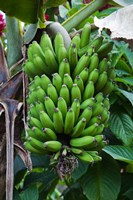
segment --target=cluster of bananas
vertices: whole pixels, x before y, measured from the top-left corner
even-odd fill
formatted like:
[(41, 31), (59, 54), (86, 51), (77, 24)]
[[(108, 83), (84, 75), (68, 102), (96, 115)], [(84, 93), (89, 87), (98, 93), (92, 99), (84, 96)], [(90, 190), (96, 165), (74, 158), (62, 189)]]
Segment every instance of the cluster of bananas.
[(77, 34), (72, 38), (71, 43), (68, 49), (66, 49), (62, 35), (58, 32), (53, 43), (47, 33), (43, 34), (39, 44), (35, 41), (28, 47), (28, 59), (24, 66), (24, 70), (28, 75), (31, 81), (29, 87), (29, 93), (27, 97), (27, 102), (29, 107), (28, 116), (28, 136), (25, 145), (29, 151), (40, 154), (47, 154), (54, 155), (54, 159), (58, 160), (58, 163), (63, 160), (63, 157), (69, 157), (73, 155), (86, 162), (91, 163), (102, 160), (98, 153), (106, 144), (106, 140), (102, 134), (103, 130), (108, 124), (110, 103), (109, 102), (108, 96), (112, 91), (114, 86), (113, 81), (115, 77), (115, 70), (111, 66), (108, 55), (112, 49), (112, 43), (104, 41), (102, 36), (95, 37), (92, 41), (91, 36), (91, 26), (87, 23), (83, 28), (81, 35)]

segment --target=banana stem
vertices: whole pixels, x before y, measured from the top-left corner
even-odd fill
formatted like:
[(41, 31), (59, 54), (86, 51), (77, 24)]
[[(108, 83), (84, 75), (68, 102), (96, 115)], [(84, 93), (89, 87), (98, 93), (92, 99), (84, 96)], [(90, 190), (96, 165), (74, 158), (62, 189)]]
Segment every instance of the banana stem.
[(62, 26), (69, 32), (71, 29), (76, 27), (77, 26), (88, 17), (91, 15), (100, 8), (106, 4), (109, 0), (95, 0), (86, 5), (78, 11), (75, 13), (70, 17), (62, 23)]

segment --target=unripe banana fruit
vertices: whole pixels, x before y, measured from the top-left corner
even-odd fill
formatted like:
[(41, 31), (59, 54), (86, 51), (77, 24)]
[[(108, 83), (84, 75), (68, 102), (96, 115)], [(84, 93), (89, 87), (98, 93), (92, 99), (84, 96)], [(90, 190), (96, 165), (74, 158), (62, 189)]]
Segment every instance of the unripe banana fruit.
[[(41, 39), (40, 45), (34, 41), (28, 50), (28, 58), (23, 69), (27, 74), (31, 81), (29, 85), (29, 93), (27, 97), (28, 111), (27, 117), (28, 121), (28, 136), (24, 146), (33, 153), (53, 155), (53, 160), (58, 162), (56, 167), (59, 172), (64, 165), (62, 163), (69, 162), (65, 165), (70, 167), (72, 171), (77, 164), (77, 159), (90, 163), (101, 161), (101, 158), (98, 154), (106, 142), (105, 138), (101, 135), (107, 124), (110, 115), (109, 111), (110, 105), (108, 97), (113, 89), (115, 76), (114, 72), (114, 68), (110, 67), (108, 55), (112, 48), (112, 43), (103, 44), (103, 36), (91, 38), (91, 26), (87, 23), (83, 29), (82, 35), (76, 35), (73, 39), (68, 49), (65, 48), (63, 36), (58, 32), (53, 42), (51, 39), (45, 32)], [(64, 168), (64, 172), (63, 176), (67, 175)]]

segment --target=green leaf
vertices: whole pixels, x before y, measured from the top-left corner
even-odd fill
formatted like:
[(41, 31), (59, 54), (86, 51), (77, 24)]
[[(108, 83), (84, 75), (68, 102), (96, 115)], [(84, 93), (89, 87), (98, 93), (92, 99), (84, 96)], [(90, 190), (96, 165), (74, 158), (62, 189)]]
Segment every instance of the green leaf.
[(127, 145), (125, 146), (130, 146), (132, 142), (133, 138), (133, 122), (130, 116), (125, 113), (121, 112), (117, 110), (117, 111), (110, 116), (110, 128), (113, 133), (116, 137), (118, 139), (122, 140), (123, 144)]
[(121, 181), (120, 177), (120, 173), (119, 168), (116, 162), (110, 157), (106, 155), (103, 159), (103, 161), (96, 164), (93, 165), (95, 166), (90, 166), (88, 170), (88, 172), (81, 181), (81, 186), (83, 190), (83, 192), (89, 200), (105, 200), (109, 199), (112, 200), (116, 200), (120, 190)]
[(9, 16), (13, 16), (19, 19), (24, 22), (29, 23), (36, 23), (38, 19), (38, 9), (40, 1), (41, 0), (8, 0), (4, 1), (6, 0), (1, 0), (0, 3), (0, 10), (1, 10), (7, 14)]
[(113, 0), (113, 1), (122, 6), (127, 6), (133, 4), (133, 0)]
[(72, 178), (75, 180), (77, 180), (83, 176), (86, 172), (88, 168), (88, 164), (83, 162), (79, 160), (79, 164), (77, 168), (78, 169), (75, 169), (72, 175)]
[(131, 148), (119, 145), (111, 145), (104, 147), (103, 151), (105, 152), (114, 158), (114, 159), (128, 163), (129, 163), (133, 164), (133, 149)]
[(126, 85), (129, 84), (127, 85), (133, 86), (133, 77), (122, 77), (120, 78), (115, 78), (115, 81), (123, 83)]
[(39, 182), (44, 184), (44, 187), (48, 187), (49, 183), (50, 185), (52, 181), (53, 183), (53, 180), (56, 180), (57, 178), (56, 172), (55, 174), (54, 171), (46, 170), (48, 171), (40, 173), (34, 172), (26, 176), (25, 181), (25, 186), (30, 185), (32, 182), (33, 184)]
[(66, 0), (45, 0), (44, 3), (45, 1), (44, 6), (45, 8), (54, 7), (56, 7), (64, 3)]
[[(47, 168), (49, 165), (49, 160), (50, 160), (49, 156), (43, 156), (32, 154), (31, 155), (31, 156), (33, 168), (38, 167), (42, 167), (46, 168), (45, 167)], [(20, 171), (26, 170), (26, 168), (22, 160), (19, 156), (16, 156), (14, 164), (14, 174), (17, 175), (17, 173), (22, 172)]]
[(67, 199), (74, 200), (78, 200), (76, 199), (83, 200), (88, 200), (86, 198), (82, 193), (81, 189), (79, 188), (72, 188), (66, 192), (64, 196), (64, 200), (69, 200)]
[(70, 17), (62, 23), (62, 27), (63, 25), (65, 29), (69, 32), (71, 29), (76, 27), (83, 21), (88, 17), (91, 15), (101, 7), (108, 1), (104, 0), (98, 0), (96, 1), (94, 0), (90, 3), (85, 5), (85, 6), (75, 13)]
[(130, 189), (124, 193), (124, 196), (128, 197), (130, 200), (133, 200), (133, 188)]
[(29, 44), (35, 36), (35, 35), (37, 31), (37, 29), (38, 23), (34, 24), (31, 24), (26, 27), (26, 31), (23, 38), (24, 42), (23, 40), (24, 44)]
[(121, 57), (122, 57), (123, 53), (124, 52), (118, 51), (117, 53), (113, 53), (111, 59), (112, 60), (111, 64), (114, 68), (115, 67)]
[(20, 193), (21, 200), (27, 200), (31, 199), (34, 200), (38, 200), (39, 197), (39, 193), (37, 187), (34, 185), (29, 185), (31, 186), (27, 188), (27, 189)]
[(6, 23), (7, 27), (6, 31), (7, 41), (7, 50), (8, 48), (7, 54), (7, 58), (8, 66), (10, 67), (19, 61), (22, 57), (22, 37), (20, 33), (21, 29), (20, 31), (20, 26), (19, 22), (16, 18), (10, 17), (7, 16), (6, 19)]
[(124, 96), (129, 100), (133, 107), (133, 93), (132, 92), (128, 92), (122, 89), (118, 89), (120, 88), (116, 89)]

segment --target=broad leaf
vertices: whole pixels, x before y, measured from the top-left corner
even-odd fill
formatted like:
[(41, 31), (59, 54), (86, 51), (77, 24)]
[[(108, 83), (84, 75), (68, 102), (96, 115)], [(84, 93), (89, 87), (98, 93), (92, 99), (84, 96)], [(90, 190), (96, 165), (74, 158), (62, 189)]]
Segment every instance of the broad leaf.
[(129, 115), (128, 115), (125, 113), (121, 112), (117, 110), (117, 112), (113, 113), (112, 114), (110, 117), (110, 128), (113, 133), (116, 137), (117, 138), (121, 140), (122, 140), (123, 144), (127, 145), (125, 146), (130, 146), (132, 142), (133, 138), (133, 122)]
[(64, 200), (69, 200), (67, 199), (74, 200), (78, 200), (76, 199), (83, 200), (87, 200), (87, 199), (82, 193), (81, 188), (72, 188), (66, 192), (64, 196)]
[(24, 44), (29, 44), (34, 37), (37, 31), (37, 29), (38, 23), (34, 24), (31, 24), (26, 27), (26, 31), (24, 35), (24, 39), (23, 37), (24, 41)]
[(75, 169), (72, 175), (72, 177), (75, 181), (76, 180), (82, 177), (86, 172), (88, 168), (88, 164), (85, 163), (81, 161), (79, 161), (79, 165), (78, 165), (77, 169)]
[(105, 4), (106, 4), (106, 0), (99, 0), (97, 1), (93, 1), (90, 3), (85, 5), (85, 6), (75, 13), (70, 17), (62, 23), (62, 24), (67, 31), (69, 32), (71, 29), (76, 27), (88, 17), (91, 16), (91, 15)]
[(130, 200), (133, 200), (133, 188), (130, 189), (124, 193), (124, 196), (128, 197)]
[(4, 1), (6, 0), (1, 0), (0, 3), (0, 9), (5, 12), (8, 16), (13, 16), (19, 19), (24, 22), (31, 23), (36, 23), (38, 19), (38, 9), (40, 1), (41, 0), (8, 0)]
[(127, 85), (133, 86), (133, 77), (122, 77), (120, 78), (115, 78), (115, 81), (123, 83), (126, 85), (129, 84)]
[(132, 92), (128, 92), (122, 89), (118, 89), (118, 91), (128, 99), (132, 105), (133, 107), (133, 93)]
[(44, 0), (44, 4), (45, 8), (54, 7), (56, 7), (64, 3), (66, 0)]
[(10, 67), (19, 61), (22, 57), (22, 38), (21, 34), (20, 25), (17, 19), (12, 17), (8, 17), (7, 15), (6, 19), (7, 31), (6, 30), (7, 42), (7, 50), (8, 48), (7, 54), (7, 58), (8, 66)]
[(104, 147), (103, 151), (104, 151), (115, 159), (118, 160), (128, 163), (129, 163), (133, 164), (133, 149), (131, 148), (118, 145), (111, 145)]
[(33, 185), (29, 185), (31, 186), (27, 188), (27, 189), (20, 193), (21, 200), (27, 200), (31, 199), (34, 200), (38, 200), (39, 196), (39, 192), (38, 191), (37, 186)]
[(89, 200), (108, 200), (106, 199), (116, 200), (120, 190), (120, 186), (121, 184), (119, 168), (116, 163), (111, 157), (107, 156), (103, 158), (103, 161), (98, 163), (93, 166), (90, 166), (88, 170), (88, 172), (84, 177), (81, 182), (81, 186), (83, 190), (83, 192)]
[(113, 1), (122, 6), (127, 6), (133, 4), (133, 0), (113, 0)]

